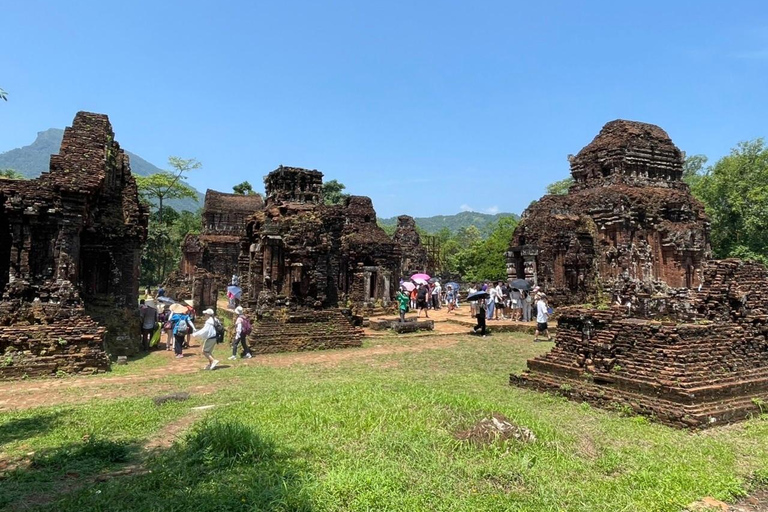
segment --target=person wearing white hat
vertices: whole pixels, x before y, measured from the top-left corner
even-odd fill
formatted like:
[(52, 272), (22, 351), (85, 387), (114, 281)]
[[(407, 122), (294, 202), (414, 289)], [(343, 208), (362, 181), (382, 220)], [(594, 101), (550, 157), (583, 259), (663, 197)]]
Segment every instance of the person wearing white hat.
[(247, 337), (251, 330), (251, 325), (248, 319), (245, 317), (243, 308), (241, 306), (237, 306), (234, 311), (238, 316), (235, 322), (235, 335), (232, 344), (232, 356), (229, 357), (229, 360), (236, 360), (238, 344), (241, 344), (244, 352), (244, 358), (249, 359), (253, 356), (252, 355), (247, 343)]
[(212, 354), (217, 342), (217, 334), (215, 324), (214, 312), (210, 307), (202, 312), (206, 317), (205, 323), (202, 328), (193, 332), (191, 336), (202, 339), (202, 354), (208, 359), (209, 363), (204, 369), (208, 370), (212, 370), (218, 365), (219, 361), (215, 359)]

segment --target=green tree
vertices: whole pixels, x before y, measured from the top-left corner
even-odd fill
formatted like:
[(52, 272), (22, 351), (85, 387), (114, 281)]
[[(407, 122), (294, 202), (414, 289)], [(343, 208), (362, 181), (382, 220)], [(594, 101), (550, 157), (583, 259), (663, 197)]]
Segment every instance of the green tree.
[(345, 200), (349, 197), (349, 194), (345, 194), (341, 192), (346, 188), (345, 185), (334, 179), (324, 183), (322, 187), (322, 191), (325, 205), (334, 205), (343, 204)]
[(554, 195), (563, 195), (567, 194), (570, 188), (574, 184), (574, 180), (571, 176), (566, 178), (550, 184), (546, 188), (547, 194)]
[(694, 180), (693, 193), (704, 203), (711, 222), (711, 239), (714, 253), (718, 257), (739, 257), (767, 262), (768, 246), (768, 150), (763, 139), (759, 138), (752, 141), (741, 142), (726, 156), (720, 159), (703, 173), (697, 172), (700, 177)]
[(232, 187), (235, 194), (244, 195), (256, 195), (257, 193), (253, 190), (252, 185), (247, 181), (245, 181)]
[(0, 179), (6, 179), (21, 180), (25, 179), (25, 176), (13, 169), (4, 169), (0, 171)]
[(689, 185), (689, 186), (693, 191), (695, 189), (701, 178), (706, 170), (705, 165), (709, 159), (704, 155), (698, 154), (686, 157), (683, 166), (682, 180)]
[(163, 201), (170, 199), (197, 198), (195, 190), (185, 182), (187, 173), (192, 170), (198, 169), (203, 165), (195, 159), (182, 159), (171, 155), (169, 163), (173, 170), (152, 174), (148, 176), (136, 176), (139, 191), (145, 198), (157, 200), (158, 210), (158, 222), (163, 223)]

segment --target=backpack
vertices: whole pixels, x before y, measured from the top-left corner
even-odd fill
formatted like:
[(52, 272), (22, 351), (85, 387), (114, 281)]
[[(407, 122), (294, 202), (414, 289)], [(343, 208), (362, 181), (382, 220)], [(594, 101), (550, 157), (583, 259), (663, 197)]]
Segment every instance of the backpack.
[(242, 335), (246, 336), (250, 334), (252, 330), (252, 328), (251, 324), (248, 319), (244, 316), (242, 318), (241, 331)]
[(189, 325), (186, 317), (183, 317), (177, 321), (177, 324), (176, 329), (174, 334), (185, 335), (186, 335), (189, 329)]
[(217, 343), (223, 343), (224, 341), (225, 328), (221, 322), (218, 318), (214, 317), (214, 327), (216, 334), (216, 339)]

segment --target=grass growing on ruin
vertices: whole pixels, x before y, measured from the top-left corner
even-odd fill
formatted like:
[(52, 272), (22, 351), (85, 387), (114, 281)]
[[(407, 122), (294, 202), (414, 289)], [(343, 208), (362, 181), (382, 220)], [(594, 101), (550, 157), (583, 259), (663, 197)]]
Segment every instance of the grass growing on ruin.
[[(549, 344), (532, 344), (529, 337), (510, 334), (480, 339), (467, 336), (447, 347), (344, 359), (334, 363), (294, 364), (277, 367), (236, 363), (221, 371), (169, 376), (161, 382), (167, 389), (190, 389), (202, 383), (218, 391), (186, 402), (155, 406), (148, 398), (133, 398), (11, 413), (0, 417), (0, 460), (24, 459), (30, 451), (50, 462), (17, 468), (0, 480), (0, 508), (18, 506), (20, 500), (42, 496), (38, 510), (234, 511), (257, 510), (362, 510), (679, 511), (685, 505), (706, 495), (731, 501), (768, 478), (768, 419), (757, 418), (738, 425), (697, 434), (675, 430), (620, 412), (603, 411), (555, 397), (507, 386), (508, 373), (524, 368), (525, 359), (549, 348)], [(534, 431), (538, 441), (527, 445), (515, 441), (478, 447), (456, 439), (455, 432), (465, 430), (494, 411)], [(148, 457), (137, 447), (171, 423), (193, 414), (196, 422), (171, 446)], [(145, 471), (98, 482), (93, 477), (131, 463), (140, 465)], [(366, 345), (414, 347), (435, 338), (370, 340)], [(201, 413), (193, 413), (192, 406), (217, 405)]]

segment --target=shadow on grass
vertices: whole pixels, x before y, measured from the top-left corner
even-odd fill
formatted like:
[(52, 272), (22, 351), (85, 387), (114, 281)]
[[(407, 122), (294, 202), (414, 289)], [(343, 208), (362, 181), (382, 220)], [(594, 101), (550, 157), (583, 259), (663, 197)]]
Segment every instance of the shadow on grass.
[(0, 424), (0, 446), (15, 441), (22, 440), (41, 435), (54, 426), (61, 413), (52, 413), (54, 412), (30, 417), (16, 419)]
[[(130, 452), (130, 447), (122, 445), (126, 452), (115, 446), (92, 447), (82, 452), (88, 455), (77, 467), (89, 467), (80, 477), (77, 485), (60, 485), (48, 490), (39, 487), (41, 494), (49, 493), (46, 499), (38, 499), (33, 495), (21, 497), (17, 488), (11, 488), (4, 483), (10, 479), (16, 486), (19, 482), (40, 480), (33, 473), (44, 473), (49, 478), (65, 479), (72, 471), (73, 464), (60, 465), (62, 458), (56, 453), (46, 454), (43, 467), (33, 463), (29, 468), (17, 470), (0, 482), (0, 497), (11, 490), (17, 504), (20, 498), (27, 502), (38, 504), (23, 510), (80, 511), (84, 510), (105, 511), (238, 511), (255, 510), (278, 511), (308, 511), (312, 509), (309, 496), (303, 489), (305, 470), (285, 452), (278, 449), (272, 442), (261, 437), (254, 429), (239, 422), (210, 419), (195, 427), (183, 440), (164, 452), (152, 455), (143, 462), (141, 471), (97, 482), (93, 475), (115, 463), (115, 457)], [(94, 460), (104, 462), (100, 469)]]

